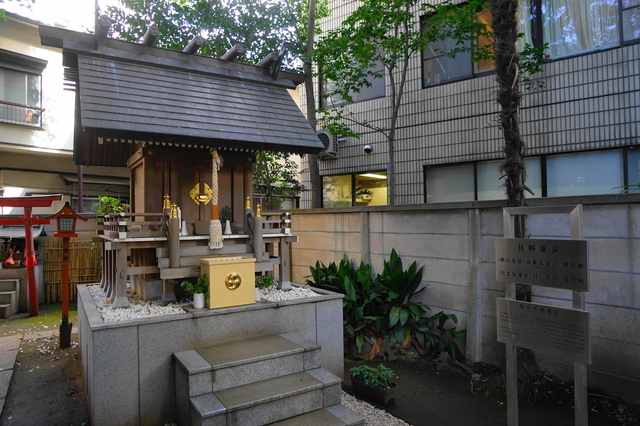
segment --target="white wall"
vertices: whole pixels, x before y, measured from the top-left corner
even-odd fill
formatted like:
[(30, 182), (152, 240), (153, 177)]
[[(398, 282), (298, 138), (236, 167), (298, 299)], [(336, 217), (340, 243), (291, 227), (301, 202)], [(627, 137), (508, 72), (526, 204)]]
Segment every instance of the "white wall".
[(19, 21), (9, 15), (7, 21), (0, 24), (0, 48), (36, 58), (49, 61), (42, 73), (42, 105), (45, 109), (42, 130), (35, 130), (29, 127), (0, 123), (0, 149), (14, 149), (31, 152), (54, 153), (71, 155), (73, 131), (75, 94), (64, 90), (62, 55), (60, 50), (41, 46), (38, 27), (33, 24)]

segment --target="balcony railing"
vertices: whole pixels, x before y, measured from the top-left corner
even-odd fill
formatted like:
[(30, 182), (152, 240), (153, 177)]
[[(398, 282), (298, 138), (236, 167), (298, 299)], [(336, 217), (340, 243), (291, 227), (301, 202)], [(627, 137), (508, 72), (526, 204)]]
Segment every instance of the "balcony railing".
[(42, 127), (42, 118), (44, 110), (43, 108), (36, 107), (18, 104), (5, 101), (0, 101), (0, 122), (14, 124), (23, 125), (33, 127)]

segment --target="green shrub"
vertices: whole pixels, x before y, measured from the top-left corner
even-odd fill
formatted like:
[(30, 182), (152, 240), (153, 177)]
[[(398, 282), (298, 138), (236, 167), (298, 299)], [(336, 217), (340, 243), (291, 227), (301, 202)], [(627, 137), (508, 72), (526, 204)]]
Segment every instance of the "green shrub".
[(327, 266), (320, 262), (316, 262), (316, 267), (310, 267), (311, 275), (305, 278), (314, 278), (306, 281), (308, 285), (344, 294), (343, 303), (343, 310), (344, 318), (343, 322), (345, 338), (354, 340), (359, 353), (363, 352), (365, 335), (376, 339), (380, 337), (376, 331), (380, 328), (383, 320), (379, 307), (383, 299), (379, 293), (380, 285), (372, 279), (372, 267), (362, 262), (356, 270), (351, 262), (345, 255), (338, 265), (334, 261)]
[(193, 294), (200, 293), (204, 293), (206, 299), (209, 295), (209, 282), (207, 278), (207, 274), (203, 274), (198, 277), (196, 283), (188, 280), (182, 281), (181, 286), (184, 289), (188, 292)]
[[(104, 216), (111, 213), (119, 213), (124, 212), (130, 208), (130, 205), (122, 203), (120, 199), (112, 197), (106, 196), (100, 196), (98, 199), (98, 203), (94, 204), (94, 207), (96, 207), (96, 216)], [(100, 222), (103, 218), (99, 218)]]
[(430, 333), (427, 321), (424, 316), (430, 308), (421, 302), (414, 302), (410, 299), (425, 288), (418, 289), (422, 281), (424, 267), (418, 268), (415, 260), (408, 269), (404, 270), (401, 259), (393, 248), (389, 261), (384, 261), (383, 271), (375, 278), (385, 290), (385, 303), (383, 307), (383, 313), (388, 319), (382, 334), (389, 338), (392, 347), (397, 344), (407, 347), (410, 343), (412, 337), (423, 338)]
[(389, 389), (392, 384), (391, 380), (394, 375), (393, 371), (382, 364), (377, 367), (372, 367), (365, 365), (357, 367), (351, 368), (350, 372), (353, 377), (362, 381), (368, 386), (379, 389)]
[(225, 206), (221, 209), (220, 214), (220, 220), (222, 221), (231, 220), (231, 210), (229, 206)]
[(273, 284), (275, 280), (274, 276), (273, 276), (269, 274), (265, 274), (260, 276), (256, 278), (255, 283), (255, 287), (259, 288), (260, 289), (264, 289), (269, 287)]
[(375, 358), (384, 340), (388, 339), (392, 347), (399, 345), (406, 347), (413, 343), (418, 349), (446, 350), (456, 358), (457, 352), (456, 340), (462, 341), (463, 335), (454, 328), (444, 328), (448, 319), (457, 324), (456, 315), (448, 315), (441, 312), (430, 317), (426, 315), (430, 308), (422, 302), (410, 300), (425, 288), (420, 288), (424, 269), (413, 262), (406, 271), (400, 258), (394, 248), (388, 261), (384, 261), (383, 271), (374, 278), (372, 266), (362, 263), (356, 269), (346, 255), (337, 265), (334, 261), (327, 266), (319, 261), (310, 268), (311, 275), (306, 277), (308, 285), (343, 294), (344, 334), (345, 340), (354, 340), (359, 354), (363, 351), (365, 338), (370, 338), (373, 342), (371, 359)]
[(447, 328), (445, 326), (448, 320), (450, 320), (455, 324), (457, 324), (457, 318), (455, 314), (446, 314), (442, 311), (429, 318), (430, 328), (435, 328), (436, 332), (431, 334), (426, 338), (428, 339), (425, 345), (427, 348), (432, 347), (436, 349), (440, 352), (445, 351), (449, 353), (452, 357), (454, 359), (458, 358), (459, 353), (458, 352), (457, 342), (463, 343), (464, 336), (462, 332), (457, 331), (455, 326)]

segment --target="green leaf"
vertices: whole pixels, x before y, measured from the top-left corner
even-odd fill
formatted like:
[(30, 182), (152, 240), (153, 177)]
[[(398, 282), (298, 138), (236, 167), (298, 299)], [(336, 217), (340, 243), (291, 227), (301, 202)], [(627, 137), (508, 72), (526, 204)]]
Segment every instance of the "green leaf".
[(400, 325), (403, 326), (406, 324), (409, 318), (409, 311), (406, 309), (399, 309), (399, 311)]

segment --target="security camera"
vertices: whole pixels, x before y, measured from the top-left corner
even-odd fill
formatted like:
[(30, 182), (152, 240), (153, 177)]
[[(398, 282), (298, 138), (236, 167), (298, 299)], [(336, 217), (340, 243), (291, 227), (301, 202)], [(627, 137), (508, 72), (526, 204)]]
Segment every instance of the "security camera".
[(364, 152), (367, 154), (369, 154), (373, 152), (373, 146), (370, 144), (368, 144), (364, 146)]

